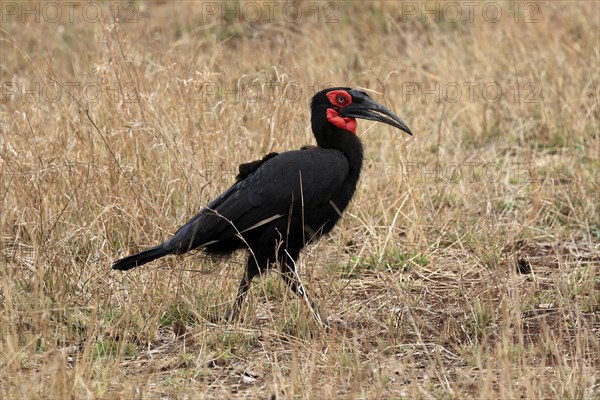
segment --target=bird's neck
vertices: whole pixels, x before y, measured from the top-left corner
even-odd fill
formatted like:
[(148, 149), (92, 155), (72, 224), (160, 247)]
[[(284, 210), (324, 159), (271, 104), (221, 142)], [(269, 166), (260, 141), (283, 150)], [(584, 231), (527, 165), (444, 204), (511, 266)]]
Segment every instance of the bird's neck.
[(348, 160), (351, 174), (356, 174), (356, 179), (358, 179), (362, 166), (364, 156), (362, 143), (360, 141), (355, 135), (356, 142), (352, 146), (348, 146), (343, 149), (338, 149), (344, 153)]
[(355, 186), (359, 178), (364, 156), (362, 143), (356, 135), (345, 131), (339, 130), (326, 135), (316, 135), (318, 146), (322, 148), (339, 150), (346, 156), (349, 166), (349, 171), (348, 182), (353, 186)]

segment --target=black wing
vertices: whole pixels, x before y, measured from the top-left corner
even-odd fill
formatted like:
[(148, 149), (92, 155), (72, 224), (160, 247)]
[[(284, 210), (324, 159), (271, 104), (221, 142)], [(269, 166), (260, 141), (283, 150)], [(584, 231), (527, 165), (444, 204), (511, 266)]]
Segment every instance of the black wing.
[(252, 161), (247, 163), (239, 164), (239, 172), (236, 178), (236, 183), (246, 178), (251, 174), (257, 170), (260, 166), (270, 159), (277, 156), (279, 153), (272, 152), (263, 157), (261, 160)]
[(289, 214), (291, 206), (296, 207), (314, 208), (323, 203), (328, 203), (339, 190), (349, 172), (348, 162), (345, 156), (337, 150), (323, 149), (312, 149), (286, 152), (261, 160), (259, 166), (246, 174), (244, 178), (236, 183), (177, 231), (165, 245), (167, 249), (177, 253), (223, 240), (229, 239)]

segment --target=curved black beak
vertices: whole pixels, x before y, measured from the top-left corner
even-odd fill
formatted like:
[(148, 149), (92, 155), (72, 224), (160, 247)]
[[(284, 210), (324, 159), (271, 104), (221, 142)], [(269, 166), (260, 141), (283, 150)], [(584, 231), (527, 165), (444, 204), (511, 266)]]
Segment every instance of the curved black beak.
[(411, 135), (412, 133), (408, 126), (396, 115), (388, 109), (372, 100), (370, 96), (364, 92), (356, 90), (348, 90), (352, 97), (352, 104), (342, 108), (339, 112), (341, 116), (377, 121), (393, 126)]

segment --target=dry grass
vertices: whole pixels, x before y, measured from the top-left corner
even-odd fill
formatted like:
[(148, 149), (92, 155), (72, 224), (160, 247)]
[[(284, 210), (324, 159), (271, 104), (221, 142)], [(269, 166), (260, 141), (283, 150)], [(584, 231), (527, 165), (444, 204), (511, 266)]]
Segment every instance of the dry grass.
[[(88, 22), (81, 17), (82, 4), (75, 7), (74, 22), (61, 24), (8, 15), (5, 1), (0, 36), (2, 94), (0, 120), (0, 354), (0, 398), (274, 398), (598, 398), (600, 394), (600, 167), (599, 3), (595, 2), (495, 3), (504, 11), (498, 23), (487, 22), (476, 5), (472, 23), (411, 14), (410, 4), (423, 13), (422, 2), (336, 2), (333, 16), (325, 3), (301, 2), (303, 16), (290, 23), (278, 12), (254, 22), (204, 18), (200, 2), (136, 3), (136, 23)], [(373, 97), (399, 112), (416, 134), (408, 139), (382, 124), (359, 123), (368, 158), (355, 199), (335, 233), (305, 250), (299, 266), (306, 284), (335, 328), (328, 332), (318, 329), (303, 303), (289, 295), (274, 273), (255, 284), (240, 324), (209, 323), (210, 315), (227, 310), (242, 272), (243, 257), (215, 261), (198, 254), (182, 258), (170, 257), (126, 274), (109, 270), (112, 260), (165, 238), (232, 182), (238, 163), (312, 142), (308, 109), (310, 95), (330, 82), (373, 90)], [(421, 91), (428, 88), (442, 96), (444, 87), (463, 89), (455, 103)], [(485, 101), (482, 87), (495, 81), (503, 91), (497, 101)], [(54, 100), (53, 82), (74, 87), (80, 106), (64, 91)], [(256, 102), (248, 101), (253, 89), (269, 86)], [(469, 99), (467, 82), (474, 82), (474, 97)], [(534, 6), (536, 22), (524, 19)], [(521, 11), (515, 22), (515, 3)]]

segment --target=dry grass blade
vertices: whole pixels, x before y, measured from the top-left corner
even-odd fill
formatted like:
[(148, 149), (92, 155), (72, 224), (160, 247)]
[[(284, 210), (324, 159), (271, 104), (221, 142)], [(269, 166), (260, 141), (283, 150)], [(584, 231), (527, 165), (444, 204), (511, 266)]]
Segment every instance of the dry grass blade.
[[(52, 398), (317, 398), (600, 399), (600, 79), (600, 6), (598, 2), (253, 2), (10, 2), (0, 4), (0, 399)], [(362, 88), (406, 121), (415, 135), (406, 139), (385, 125), (361, 121), (357, 129), (365, 145), (365, 163), (355, 199), (331, 236), (306, 249), (296, 265), (302, 282), (333, 329), (320, 329), (304, 299), (292, 296), (276, 273), (261, 276), (249, 293), (239, 323), (210, 322), (230, 308), (244, 265), (242, 258), (222, 259), (203, 256), (167, 257), (127, 274), (109, 269), (117, 257), (163, 240), (236, 180), (239, 164), (274, 153), (313, 144), (308, 101), (316, 91), (333, 84)]]

